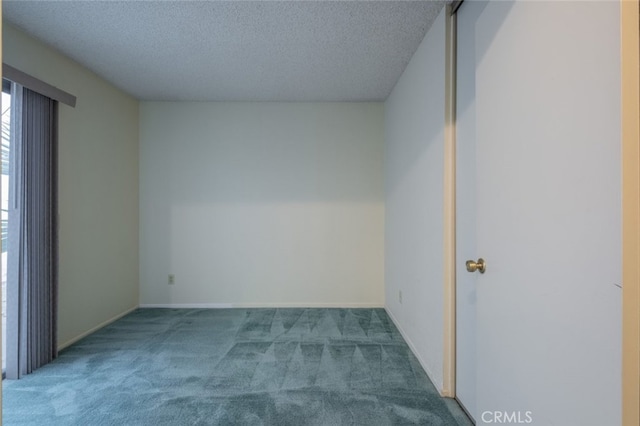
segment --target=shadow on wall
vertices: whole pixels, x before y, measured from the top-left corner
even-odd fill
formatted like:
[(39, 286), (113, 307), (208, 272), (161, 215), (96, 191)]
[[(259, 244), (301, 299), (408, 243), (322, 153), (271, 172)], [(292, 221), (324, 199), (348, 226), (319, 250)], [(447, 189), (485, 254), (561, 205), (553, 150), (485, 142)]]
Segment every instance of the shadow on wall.
[(149, 103), (142, 105), (143, 153), (152, 155), (154, 161), (161, 160), (162, 166), (154, 168), (151, 163), (143, 164), (146, 173), (168, 176), (166, 190), (174, 202), (219, 203), (236, 202), (243, 203), (266, 202), (328, 201), (339, 200), (382, 201), (383, 163), (383, 142), (382, 105), (378, 103), (325, 103), (313, 104), (283, 103)]

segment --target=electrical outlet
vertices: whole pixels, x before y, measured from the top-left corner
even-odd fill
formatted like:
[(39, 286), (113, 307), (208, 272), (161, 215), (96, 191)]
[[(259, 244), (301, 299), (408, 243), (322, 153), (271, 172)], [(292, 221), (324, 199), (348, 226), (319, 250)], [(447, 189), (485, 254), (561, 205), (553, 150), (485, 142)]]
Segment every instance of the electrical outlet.
[(402, 292), (403, 291), (399, 290), (398, 297), (399, 303), (401, 303), (402, 305), (403, 295), (402, 297)]
[(168, 284), (171, 285), (175, 284), (175, 275), (171, 274), (169, 274), (168, 279)]

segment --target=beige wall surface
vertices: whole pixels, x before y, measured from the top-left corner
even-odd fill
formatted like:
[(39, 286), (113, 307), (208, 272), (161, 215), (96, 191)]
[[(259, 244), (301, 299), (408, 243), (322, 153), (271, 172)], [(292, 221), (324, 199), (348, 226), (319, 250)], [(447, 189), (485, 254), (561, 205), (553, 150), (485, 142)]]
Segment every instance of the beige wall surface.
[(76, 96), (77, 104), (75, 108), (60, 104), (59, 112), (59, 329), (58, 344), (63, 346), (102, 324), (138, 305), (138, 101), (119, 90), (85, 68), (10, 25), (3, 23), (3, 59), (5, 63)]
[[(257, 103), (142, 102), (140, 112), (140, 300), (142, 306), (205, 307), (245, 306), (384, 306), (383, 194), (383, 105), (379, 103)], [(175, 274), (175, 284), (169, 286), (168, 277)]]

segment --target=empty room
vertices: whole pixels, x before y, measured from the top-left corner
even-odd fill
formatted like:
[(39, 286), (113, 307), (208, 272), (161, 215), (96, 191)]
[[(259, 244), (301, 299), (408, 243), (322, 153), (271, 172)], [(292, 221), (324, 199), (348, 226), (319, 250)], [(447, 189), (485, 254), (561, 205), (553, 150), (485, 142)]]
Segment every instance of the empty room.
[(532, 424), (537, 425), (638, 425), (639, 418), (640, 154), (638, 150), (638, 1), (55, 1), (2, 1), (2, 282), (3, 424), (62, 425), (402, 425)]

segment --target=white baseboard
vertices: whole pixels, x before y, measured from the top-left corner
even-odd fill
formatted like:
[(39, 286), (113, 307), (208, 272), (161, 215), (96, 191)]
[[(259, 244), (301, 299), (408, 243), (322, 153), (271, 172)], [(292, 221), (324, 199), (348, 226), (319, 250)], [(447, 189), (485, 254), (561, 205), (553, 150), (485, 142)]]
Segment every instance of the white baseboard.
[(139, 308), (137, 305), (105, 321), (81, 334), (63, 343), (58, 345), (58, 351), (59, 351), (69, 346), (87, 336), (112, 323), (130, 313)]
[(166, 304), (140, 304), (139, 308), (159, 308), (182, 309), (218, 309), (241, 308), (384, 308), (384, 305), (373, 303), (170, 303)]
[(237, 307), (232, 304), (226, 303), (196, 303), (192, 304), (176, 303), (174, 304), (140, 304), (140, 309), (149, 308), (155, 308), (178, 309), (225, 309)]
[(396, 327), (400, 332), (402, 336), (424, 370), (425, 372), (440, 394), (442, 395), (442, 384), (434, 380), (434, 376), (428, 367), (424, 359), (420, 355), (412, 341), (408, 335), (400, 325), (398, 321), (394, 316), (387, 306), (385, 306), (385, 310), (387, 314), (391, 319)]

